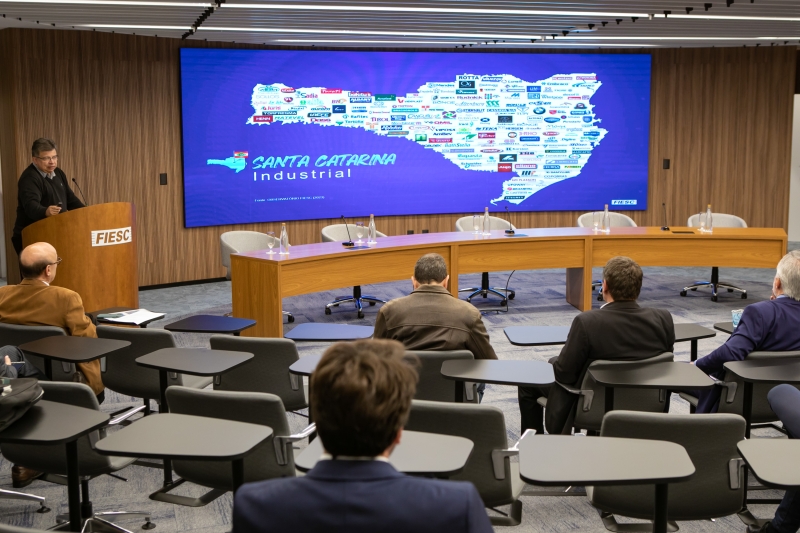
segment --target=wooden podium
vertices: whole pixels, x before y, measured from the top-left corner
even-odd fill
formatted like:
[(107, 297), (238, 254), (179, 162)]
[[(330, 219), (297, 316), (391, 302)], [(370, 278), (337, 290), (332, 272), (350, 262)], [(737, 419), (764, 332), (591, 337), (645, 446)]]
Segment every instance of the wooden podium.
[(132, 203), (116, 202), (89, 206), (42, 219), (26, 227), (22, 233), (24, 247), (36, 242), (47, 242), (54, 246), (63, 261), (58, 267), (56, 277), (52, 284), (74, 290), (81, 296), (85, 310), (89, 312), (117, 306), (138, 308), (138, 259), (136, 241), (135, 207)]

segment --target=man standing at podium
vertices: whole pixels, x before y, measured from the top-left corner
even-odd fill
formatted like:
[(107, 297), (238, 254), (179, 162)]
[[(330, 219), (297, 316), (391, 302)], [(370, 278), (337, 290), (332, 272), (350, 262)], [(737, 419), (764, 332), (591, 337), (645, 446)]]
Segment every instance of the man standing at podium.
[(32, 144), (32, 164), (23, 171), (18, 182), (18, 197), (17, 216), (11, 240), (15, 250), (19, 256), (22, 251), (22, 232), (25, 227), (39, 220), (70, 210), (85, 207), (69, 187), (67, 178), (64, 172), (58, 167), (58, 156), (55, 142), (46, 138), (39, 138)]

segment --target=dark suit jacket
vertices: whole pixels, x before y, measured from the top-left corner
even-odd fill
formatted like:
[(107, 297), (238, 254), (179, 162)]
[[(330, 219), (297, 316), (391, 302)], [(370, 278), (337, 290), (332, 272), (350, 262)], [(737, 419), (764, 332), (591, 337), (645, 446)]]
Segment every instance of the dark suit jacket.
[(55, 176), (52, 180), (43, 177), (32, 163), (22, 173), (18, 182), (18, 197), (17, 216), (13, 232), (15, 234), (21, 234), (23, 229), (34, 222), (45, 218), (46, 209), (50, 206), (62, 203), (62, 212), (84, 207), (84, 205), (71, 190), (64, 172), (59, 168), (54, 169)]
[[(675, 339), (674, 326), (671, 314), (667, 310), (641, 307), (634, 301), (615, 301), (604, 306), (600, 309), (587, 311), (576, 316), (571, 326), (566, 343), (558, 357), (551, 359), (556, 380), (565, 385), (579, 387), (590, 363), (596, 360), (638, 360), (650, 358), (673, 350)], [(545, 420), (549, 433), (560, 433), (576, 401), (576, 397), (557, 385), (549, 390)]]
[[(800, 301), (784, 296), (775, 300), (758, 302), (745, 307), (739, 324), (727, 341), (721, 346), (706, 356), (696, 360), (696, 366), (708, 374), (720, 378), (724, 377), (724, 362), (741, 361), (752, 351), (789, 351), (800, 350)], [(697, 412), (702, 413), (715, 412), (720, 394), (720, 388), (715, 386), (712, 390), (700, 392)]]
[(243, 485), (235, 496), (233, 512), (233, 533), (284, 533), (288, 532), (321, 533), (343, 532), (352, 533), (428, 533), (491, 533), (492, 529), (485, 508), (475, 487), (470, 483), (414, 478), (397, 472), (389, 463), (378, 461), (340, 461), (322, 460), (305, 477), (271, 480)]
[(472, 305), (452, 296), (447, 289), (439, 285), (427, 284), (420, 287), (407, 296), (393, 300), (383, 305), (377, 317), (374, 332), (374, 338), (384, 338), (398, 340), (409, 350), (471, 350), (475, 359), (497, 359), (479, 311)]

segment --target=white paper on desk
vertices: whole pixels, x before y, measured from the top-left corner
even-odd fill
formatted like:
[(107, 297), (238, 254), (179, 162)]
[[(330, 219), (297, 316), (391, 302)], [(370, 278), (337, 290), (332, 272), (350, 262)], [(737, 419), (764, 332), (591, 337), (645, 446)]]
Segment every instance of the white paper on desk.
[(138, 309), (114, 314), (118, 314), (123, 315), (117, 318), (103, 318), (102, 320), (104, 321), (139, 325), (145, 322), (152, 320), (163, 318), (166, 314), (162, 313), (157, 313), (151, 312), (145, 309)]

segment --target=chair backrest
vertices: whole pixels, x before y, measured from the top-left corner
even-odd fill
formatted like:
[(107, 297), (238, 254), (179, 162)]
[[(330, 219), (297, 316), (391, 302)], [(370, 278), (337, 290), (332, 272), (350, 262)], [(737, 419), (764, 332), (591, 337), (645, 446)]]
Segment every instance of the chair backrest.
[[(442, 362), (449, 360), (475, 359), (471, 351), (467, 350), (454, 350), (450, 351), (406, 351), (406, 358), (419, 361), (418, 373), (419, 378), (414, 399), (432, 401), (455, 402), (455, 381), (445, 379), (441, 373)], [(472, 390), (469, 403), (477, 403), (476, 384), (471, 384)], [(467, 394), (465, 389), (465, 398)]]
[[(0, 346), (10, 345), (17, 346), (40, 339), (53, 336), (66, 336), (66, 332), (62, 328), (54, 326), (34, 326), (0, 323)], [(76, 368), (72, 364), (53, 361), (52, 363), (53, 381), (71, 381)], [(26, 359), (44, 373), (44, 358), (26, 353)]]
[[(612, 227), (637, 227), (637, 225), (631, 217), (620, 213), (610, 212), (610, 222)], [(590, 212), (580, 215), (577, 220), (577, 226), (592, 228), (595, 219), (600, 222), (604, 213), (605, 212), (600, 211), (596, 212)]]
[[(597, 384), (587, 371), (584, 375), (581, 387), (582, 390), (592, 390), (594, 394), (591, 408), (585, 412), (583, 398), (579, 398), (576, 405), (574, 425), (575, 429), (599, 430), (605, 413), (605, 387)], [(660, 391), (651, 389), (617, 388), (614, 397), (615, 409), (645, 412), (663, 412), (666, 403), (660, 400)], [(669, 352), (648, 359), (632, 361), (593, 361), (589, 367), (600, 364), (619, 365), (664, 362), (670, 362), (674, 360), (674, 355)]]
[[(177, 386), (167, 389), (167, 396), (170, 412), (174, 413), (230, 420), (268, 426), (273, 429), (273, 436), (288, 436), (290, 432), (284, 407), (279, 397), (267, 393), (202, 390)], [(281, 466), (277, 462), (273, 438), (268, 438), (254, 449), (244, 460), (245, 483), (280, 477), (291, 477), (295, 475), (294, 459), (291, 453), (287, 454), (288, 461), (286, 465)], [(228, 490), (232, 490), (233, 482), (230, 462), (213, 461), (174, 461), (173, 466), (176, 473), (182, 478), (207, 487)]]
[[(767, 399), (767, 393), (780, 383), (755, 383), (753, 387), (753, 395), (751, 407), (751, 423), (769, 423), (778, 421), (778, 417), (771, 408)], [(724, 382), (733, 382), (737, 384), (732, 404), (727, 402), (727, 392), (723, 389), (719, 402), (719, 408), (718, 412), (723, 413), (743, 414), (744, 381), (735, 374), (725, 371)], [(800, 351), (774, 352), (764, 352), (757, 351), (749, 353), (745, 360), (755, 360), (789, 358), (800, 359)]]
[(291, 380), (288, 368), (300, 358), (294, 340), (279, 338), (251, 338), (226, 335), (215, 335), (210, 338), (211, 349), (246, 352), (253, 353), (254, 359), (214, 379), (214, 390), (269, 393), (280, 397), (286, 410), (292, 411), (308, 407), (302, 384), (302, 379)]
[[(474, 232), (473, 223), (473, 216), (465, 216), (467, 217), (462, 217), (457, 220), (455, 225), (456, 231), (463, 232)], [(508, 220), (498, 217), (490, 216), (490, 229), (493, 230), (509, 229), (510, 222)], [(516, 227), (511, 224), (511, 228), (516, 230)], [(481, 223), (482, 225), (482, 218)]]
[[(712, 219), (713, 227), (723, 227), (746, 228), (748, 227), (744, 219), (734, 215), (722, 213), (712, 213)], [(687, 225), (689, 227), (699, 227), (700, 225), (701, 217), (705, 217), (705, 212), (701, 213), (695, 214), (688, 218)]]
[(231, 279), (231, 272), (230, 255), (233, 253), (243, 253), (258, 250), (268, 249), (268, 244), (270, 240), (276, 241), (276, 248), (278, 239), (270, 236), (264, 233), (253, 231), (231, 231), (220, 234), (220, 240), (221, 262), (227, 269), (227, 278)]
[(508, 443), (504, 416), (502, 411), (494, 406), (475, 404), (466, 404), (413, 400), (409, 419), (404, 429), (408, 430), (464, 437), (474, 442), (474, 448), (463, 471), (449, 479), (470, 481), (476, 486), (486, 506), (491, 507), (511, 503), (514, 498), (512, 494), (512, 469), (510, 463), (506, 461), (505, 479), (499, 480), (495, 478), (492, 459), (492, 451), (508, 449)]
[[(63, 444), (49, 445), (15, 444), (3, 443), (2, 448), (2, 453), (9, 461), (35, 470), (58, 475), (66, 475), (66, 452)], [(67, 404), (97, 411), (101, 410), (96, 396), (90, 387), (84, 384), (71, 382), (51, 382), (41, 381), (40, 385), (44, 393), (42, 399), (54, 402)], [(92, 443), (97, 441), (100, 436), (97, 431), (79, 438), (77, 442), (78, 452), (79, 472), (81, 476), (93, 476), (117, 470), (119, 468), (112, 468), (112, 457), (101, 455), (93, 449)]]
[[(736, 489), (731, 489), (730, 461), (741, 457), (736, 444), (744, 438), (745, 422), (741, 416), (726, 414), (701, 414), (683, 415), (614, 411), (606, 416), (602, 424), (601, 437), (614, 437), (668, 441), (676, 443), (685, 448), (696, 469), (696, 474), (688, 481), (669, 485), (668, 516), (669, 520), (696, 520), (726, 516), (738, 512), (742, 507), (743, 491), (741, 481)], [(594, 487), (590, 498), (592, 504), (603, 510), (634, 518), (653, 519), (655, 492), (654, 485)]]
[[(99, 338), (113, 339), (127, 341), (131, 343), (127, 349), (118, 351), (106, 357), (106, 369), (102, 376), (103, 383), (110, 389), (121, 394), (146, 399), (160, 400), (159, 371), (141, 366), (136, 363), (135, 359), (160, 349), (177, 347), (172, 333), (162, 329), (129, 328), (110, 326), (97, 326), (97, 333)], [(182, 376), (169, 373), (169, 385), (183, 385)]]
[[(322, 228), (321, 233), (322, 242), (330, 242), (347, 241), (351, 238), (355, 242), (358, 238), (356, 234), (356, 224), (334, 224)], [(386, 234), (376, 230), (376, 234), (378, 238), (386, 237)], [(368, 236), (366, 232), (367, 224), (365, 221), (365, 233), (361, 240), (366, 240)]]

